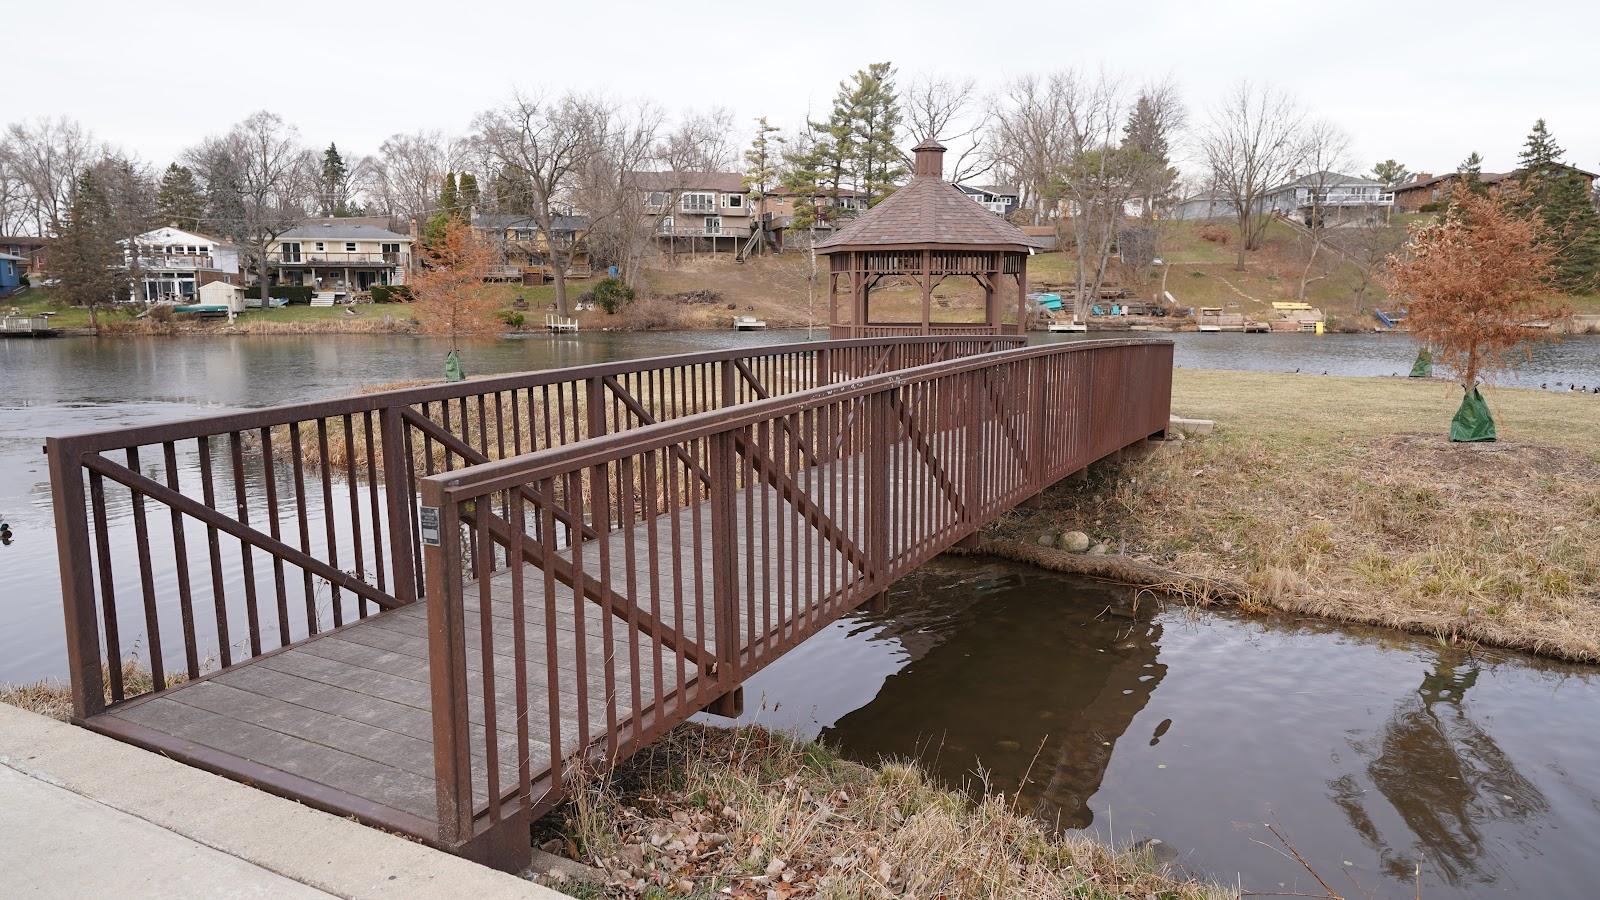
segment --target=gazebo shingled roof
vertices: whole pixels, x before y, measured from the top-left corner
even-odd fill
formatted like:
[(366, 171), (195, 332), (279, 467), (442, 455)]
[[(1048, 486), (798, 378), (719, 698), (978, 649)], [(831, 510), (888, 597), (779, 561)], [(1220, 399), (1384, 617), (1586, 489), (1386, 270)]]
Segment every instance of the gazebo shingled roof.
[[(1026, 253), (1033, 244), (1021, 229), (984, 208), (942, 177), (942, 171), (919, 172), (909, 182), (828, 238), (816, 244), (818, 253), (831, 253), (858, 247), (912, 246), (957, 249), (977, 247), (1010, 249)], [(930, 139), (914, 149), (919, 158), (930, 157), (942, 163), (943, 146)]]
[[(1021, 229), (979, 205), (942, 177), (944, 147), (930, 138), (914, 148), (915, 165), (912, 180), (815, 247), (816, 252), (830, 257), (830, 329), (832, 337), (863, 337), (964, 333), (1024, 333), (1026, 329), (1026, 260), (1036, 246)], [(984, 290), (984, 321), (980, 323), (932, 322), (932, 289), (949, 276), (971, 276)], [(909, 277), (922, 289), (921, 322), (871, 322), (869, 294), (887, 276)], [(1016, 323), (1003, 324), (995, 290), (1008, 277), (1015, 277)], [(850, 321), (841, 323), (838, 297), (843, 287), (849, 299)]]

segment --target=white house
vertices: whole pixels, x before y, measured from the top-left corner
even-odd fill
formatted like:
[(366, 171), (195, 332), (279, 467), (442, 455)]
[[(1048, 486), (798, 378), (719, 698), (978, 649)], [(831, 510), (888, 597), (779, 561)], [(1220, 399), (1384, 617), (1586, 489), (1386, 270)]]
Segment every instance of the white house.
[(388, 230), (386, 220), (367, 218), (312, 219), (283, 233), (268, 245), (267, 266), (273, 283), (312, 287), (317, 292), (350, 293), (369, 290), (373, 285), (404, 284), (411, 265), (413, 238)]
[(1309, 226), (1313, 212), (1320, 214), (1323, 224), (1331, 225), (1375, 221), (1386, 218), (1394, 203), (1394, 193), (1380, 181), (1328, 171), (1319, 171), (1289, 181), (1264, 194), (1262, 204), (1266, 210), (1305, 221)]
[(169, 226), (142, 233), (130, 246), (128, 241), (121, 242), (130, 269), (136, 256), (140, 282), (136, 296), (146, 302), (165, 300), (177, 302), (192, 302), (202, 285), (215, 281), (237, 281), (240, 271), (239, 250), (234, 246), (205, 235)]
[(1008, 215), (1019, 206), (1020, 193), (1013, 187), (997, 185), (978, 185), (956, 184), (957, 189), (991, 212), (1003, 217)]

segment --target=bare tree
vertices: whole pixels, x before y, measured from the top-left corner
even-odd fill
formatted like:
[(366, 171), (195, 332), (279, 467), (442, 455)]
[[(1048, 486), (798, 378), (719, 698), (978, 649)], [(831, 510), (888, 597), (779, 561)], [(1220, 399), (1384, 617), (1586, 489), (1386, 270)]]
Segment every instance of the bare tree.
[(41, 118), (31, 123), (15, 123), (8, 127), (0, 154), (4, 156), (13, 175), (25, 187), (32, 227), (36, 234), (47, 234), (56, 232), (70, 203), (76, 180), (83, 171), (106, 154), (106, 148), (91, 133), (76, 122), (63, 116), (55, 119)]
[(587, 238), (590, 255), (616, 265), (624, 282), (631, 287), (638, 286), (644, 255), (653, 242), (653, 231), (646, 210), (645, 194), (638, 182), (638, 175), (654, 158), (662, 116), (653, 105), (640, 105), (630, 118), (615, 122), (609, 133), (601, 136), (601, 152), (595, 155), (580, 179), (577, 204), (589, 214)]
[(0, 138), (0, 234), (17, 234), (31, 229), (33, 220), (31, 194), (10, 160), (3, 138)]
[[(665, 134), (654, 148), (652, 163), (656, 168), (675, 175), (707, 173), (728, 170), (734, 165), (735, 149), (731, 139), (733, 117), (731, 111), (718, 107), (704, 113), (689, 110), (671, 131)], [(652, 206), (669, 211), (675, 209), (692, 179), (678, 177), (653, 180), (655, 194), (661, 202)], [(677, 246), (675, 240), (668, 239), (668, 255), (675, 263)]]
[(1237, 269), (1244, 270), (1246, 250), (1255, 249), (1269, 217), (1263, 205), (1266, 192), (1283, 184), (1300, 165), (1304, 156), (1303, 113), (1291, 97), (1268, 86), (1258, 87), (1247, 81), (1240, 83), (1212, 113), (1210, 124), (1198, 137), (1199, 152), (1211, 170), (1215, 186), (1233, 207), (1239, 234)]
[(209, 138), (186, 154), (186, 160), (204, 182), (211, 197), (224, 199), (219, 208), (227, 210), (228, 220), (214, 223), (248, 249), (262, 295), (266, 295), (269, 278), (269, 246), (278, 236), (304, 220), (312, 185), (307, 175), (315, 170), (315, 156), (300, 144), (298, 131), (273, 112), (260, 111), (239, 123), (223, 136)]
[(1350, 164), (1350, 141), (1347, 134), (1331, 122), (1317, 121), (1306, 127), (1301, 155), (1309, 173), (1296, 182), (1297, 194), (1300, 189), (1306, 190), (1306, 202), (1300, 207), (1308, 212), (1303, 222), (1309, 243), (1307, 259), (1299, 282), (1296, 299), (1304, 303), (1308, 285), (1313, 279), (1312, 272), (1326, 240), (1330, 215), (1339, 216), (1339, 207), (1333, 205), (1330, 190), (1344, 179), (1338, 172)]
[(958, 149), (949, 165), (949, 181), (960, 182), (980, 177), (992, 170), (995, 164), (990, 143), (991, 105), (978, 95), (974, 78), (957, 80), (937, 75), (920, 75), (901, 94), (905, 135), (902, 150), (930, 139)]
[(1383, 270), (1389, 257), (1400, 252), (1407, 239), (1407, 229), (1378, 217), (1369, 217), (1352, 228), (1342, 230), (1334, 242), (1357, 269), (1358, 277), (1355, 289), (1356, 313), (1365, 313), (1370, 289)]
[[(501, 170), (514, 170), (526, 191), (526, 211), (546, 236), (559, 314), (570, 315), (564, 274), (572, 251), (555, 238), (556, 216), (568, 214), (586, 175), (615, 152), (616, 143), (632, 140), (640, 129), (625, 123), (615, 108), (598, 98), (571, 93), (553, 98), (518, 94), (502, 107), (479, 114), (475, 120), (476, 140), (488, 159)], [(590, 211), (591, 224), (621, 211), (617, 209)]]
[(369, 196), (393, 219), (424, 221), (433, 213), (445, 173), (457, 167), (461, 153), (460, 147), (439, 131), (420, 131), (413, 133), (392, 135), (381, 144), (377, 153), (365, 161), (360, 182)]
[(109, 156), (90, 167), (104, 200), (104, 227), (123, 249), (126, 275), (131, 298), (143, 302), (143, 259), (140, 254), (139, 237), (157, 226), (156, 199), (156, 176), (148, 165), (127, 157)]
[(1069, 218), (1077, 259), (1075, 318), (1079, 318), (1100, 291), (1127, 203), (1147, 182), (1143, 172), (1149, 164), (1146, 154), (1118, 139), (1128, 110), (1117, 80), (1103, 72), (1091, 79), (1068, 71), (1051, 78), (1064, 116), (1066, 160), (1057, 168), (1053, 191), (1068, 201)]
[(1031, 74), (1015, 79), (1005, 88), (995, 126), (994, 156), (1006, 172), (1017, 179), (1023, 205), (1033, 209), (1033, 224), (1038, 225), (1043, 219), (1051, 184), (1061, 166), (1069, 156), (1069, 130), (1065, 96), (1073, 86), (1071, 73), (1058, 73), (1043, 79)]

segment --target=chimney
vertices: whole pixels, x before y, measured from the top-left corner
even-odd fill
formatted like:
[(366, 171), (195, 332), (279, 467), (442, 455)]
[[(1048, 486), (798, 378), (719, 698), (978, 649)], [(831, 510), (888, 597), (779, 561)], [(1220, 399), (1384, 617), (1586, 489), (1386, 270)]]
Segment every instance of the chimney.
[(1419, 182), (1426, 181), (1433, 177), (1432, 173), (1426, 172), (1417, 172), (1412, 180)]
[(914, 149), (914, 177), (928, 176), (942, 179), (943, 167), (942, 161), (946, 148), (935, 140), (930, 138), (917, 145)]

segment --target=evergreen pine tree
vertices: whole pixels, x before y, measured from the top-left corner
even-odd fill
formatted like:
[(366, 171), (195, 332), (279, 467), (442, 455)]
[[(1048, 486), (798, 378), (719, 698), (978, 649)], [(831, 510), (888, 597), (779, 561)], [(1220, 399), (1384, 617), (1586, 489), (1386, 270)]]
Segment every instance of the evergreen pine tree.
[(205, 201), (193, 172), (187, 167), (172, 163), (165, 172), (160, 183), (156, 197), (156, 213), (160, 222), (190, 231), (198, 231)]
[(1519, 205), (1526, 213), (1536, 212), (1546, 227), (1541, 241), (1553, 251), (1552, 266), (1556, 285), (1566, 293), (1581, 294), (1600, 289), (1600, 213), (1596, 210), (1584, 175), (1562, 162), (1563, 150), (1556, 144), (1543, 119), (1538, 119), (1533, 127), (1519, 156), (1521, 166), (1516, 174), (1520, 192)]
[(1404, 183), (1412, 179), (1412, 175), (1405, 165), (1391, 158), (1377, 163), (1373, 168), (1372, 172), (1373, 178), (1390, 187)]
[(781, 130), (769, 124), (767, 117), (763, 116), (756, 119), (758, 126), (751, 147), (744, 152), (746, 168), (742, 181), (744, 186), (758, 204), (758, 213), (765, 213), (765, 201), (770, 189), (778, 182), (778, 167), (783, 139), (772, 136)]
[(442, 181), (441, 190), (435, 211), (424, 227), (424, 243), (428, 245), (436, 245), (444, 238), (447, 227), (450, 222), (459, 218), (460, 196), (457, 184), (456, 174), (452, 171), (447, 171)]
[(1525, 142), (1524, 148), (1519, 154), (1520, 168), (1524, 170), (1533, 169), (1545, 169), (1554, 165), (1559, 165), (1564, 152), (1555, 142), (1553, 137), (1549, 132), (1544, 119), (1540, 118), (1536, 121)]
[(894, 190), (897, 182), (907, 174), (903, 155), (894, 143), (902, 118), (894, 81), (895, 72), (890, 62), (872, 63), (839, 86), (846, 110), (851, 144), (851, 159), (857, 188), (865, 193), (868, 204), (873, 204)]
[(820, 183), (822, 159), (819, 143), (820, 137), (814, 125), (808, 122), (806, 131), (784, 149), (781, 185), (795, 195), (794, 214), (790, 228), (797, 230), (808, 230), (822, 218), (824, 194)]
[(329, 147), (324, 151), (322, 165), (318, 185), (318, 199), (321, 215), (328, 217), (346, 217), (353, 214), (349, 206), (349, 176), (348, 169), (334, 143), (330, 143)]
[(479, 205), (481, 201), (481, 193), (475, 175), (463, 171), (458, 178), (458, 205), (456, 216), (459, 220), (470, 223), (472, 213)]
[(1138, 192), (1143, 201), (1144, 217), (1153, 221), (1157, 204), (1171, 196), (1176, 186), (1178, 172), (1170, 163), (1170, 145), (1157, 106), (1148, 94), (1141, 93), (1124, 127), (1122, 151), (1137, 155), (1129, 159), (1126, 171), (1134, 173), (1140, 182)]
[(124, 252), (119, 244), (109, 198), (93, 172), (85, 170), (72, 188), (66, 220), (61, 225), (51, 251), (51, 263), (69, 302), (89, 308), (91, 325), (98, 328), (98, 309), (114, 301), (116, 295), (126, 284)]

